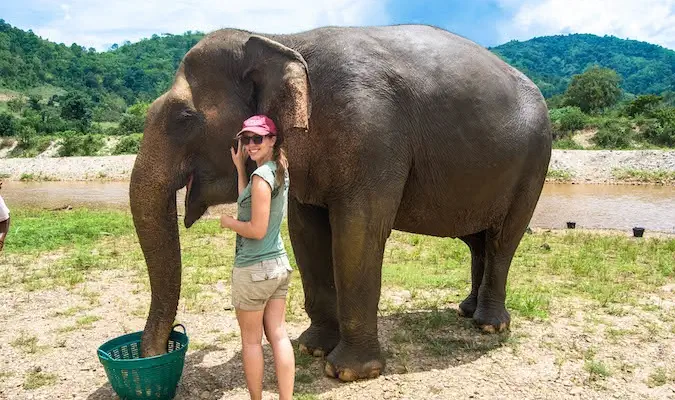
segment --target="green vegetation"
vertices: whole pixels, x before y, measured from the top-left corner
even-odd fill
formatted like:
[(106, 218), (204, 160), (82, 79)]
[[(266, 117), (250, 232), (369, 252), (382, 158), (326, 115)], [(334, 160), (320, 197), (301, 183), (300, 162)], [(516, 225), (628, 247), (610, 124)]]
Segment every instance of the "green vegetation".
[(127, 136), (122, 137), (114, 149), (112, 153), (113, 155), (128, 154), (136, 154), (140, 147), (140, 143), (142, 138), (142, 134), (132, 134)]
[(515, 40), (490, 49), (512, 65), (521, 70), (537, 84), (547, 98), (564, 93), (573, 75), (580, 74), (593, 64), (616, 71), (622, 78), (621, 89), (634, 95), (643, 94), (657, 94), (675, 90), (671, 77), (675, 72), (675, 52), (657, 45), (633, 40), (626, 40), (609, 36), (602, 37), (589, 34), (572, 34), (540, 37), (522, 42)]
[[(621, 94), (620, 83), (620, 78), (615, 70), (592, 66), (581, 74), (573, 76), (565, 93), (565, 103), (577, 107), (584, 112), (596, 112), (601, 111), (616, 104), (619, 99)], [(582, 119), (579, 124), (584, 124)]]
[(669, 371), (664, 368), (660, 367), (654, 370), (649, 376), (647, 383), (649, 387), (656, 387), (665, 385), (669, 383), (675, 383), (675, 371)]
[(560, 170), (550, 169), (547, 173), (547, 179), (548, 179), (559, 182), (567, 182), (571, 181), (572, 177), (571, 173), (565, 170)]
[[(122, 136), (110, 154), (133, 154), (137, 151), (149, 104), (169, 87), (179, 63), (186, 52), (205, 35), (199, 32), (187, 32), (182, 35), (154, 35), (137, 43), (114, 44), (109, 51), (101, 53), (75, 45), (66, 46), (41, 39), (31, 32), (26, 32), (0, 21), (0, 92), (11, 99), (0, 103), (0, 137), (14, 137), (19, 144), (9, 157), (32, 157), (43, 151), (55, 140), (59, 140), (59, 156), (94, 155), (103, 147), (102, 135)], [(675, 52), (649, 43), (585, 34), (573, 34), (535, 38), (524, 42), (514, 41), (489, 49), (523, 72), (537, 84), (547, 99), (552, 122), (555, 148), (570, 149), (584, 148), (571, 139), (575, 132), (584, 129), (598, 130), (591, 143), (597, 149), (663, 148), (675, 146), (675, 84), (671, 78), (675, 73)]]
[(40, 371), (31, 371), (26, 374), (25, 380), (23, 385), (23, 389), (30, 390), (45, 386), (50, 386), (56, 384), (58, 377), (57, 375), (48, 373), (44, 373)]
[[(640, 292), (650, 290), (675, 276), (675, 240), (650, 238), (637, 242), (628, 237), (595, 235), (577, 232), (567, 232), (563, 234), (545, 233), (525, 236), (514, 259), (508, 287), (508, 307), (523, 318), (546, 319), (551, 301), (569, 297), (586, 298), (604, 307), (622, 302), (637, 301)], [(97, 271), (124, 268), (136, 271), (145, 278), (145, 267), (129, 215), (120, 211), (44, 211), (17, 209), (13, 229), (22, 233), (9, 237), (5, 247), (6, 255), (23, 260), (20, 273), (0, 276), (0, 286), (22, 284), (31, 290), (55, 286), (70, 287), (85, 280), (85, 275)], [(466, 245), (457, 240), (445, 239), (394, 231), (388, 241), (384, 259), (383, 278), (384, 286), (397, 290), (408, 290), (411, 294), (410, 304), (414, 307), (434, 308), (462, 299), (455, 297), (468, 293), (470, 282), (470, 254)], [(215, 220), (204, 220), (187, 231), (181, 226), (184, 273), (182, 294), (190, 308), (216, 300), (204, 290), (230, 274), (232, 234), (221, 230)], [(289, 301), (289, 320), (302, 318), (302, 291), (297, 274), (298, 285), (292, 285)], [(47, 268), (41, 260), (44, 254), (59, 255)], [(446, 295), (425, 297), (421, 291), (448, 291)], [(285, 225), (283, 235), (293, 258)], [(383, 303), (384, 310), (396, 310), (395, 306)], [(86, 321), (79, 324), (85, 326), (90, 324)]]
[(31, 335), (29, 335), (22, 331), (19, 336), (10, 343), (11, 347), (19, 348), (26, 353), (31, 354), (37, 353), (40, 348), (38, 345), (38, 337)]
[(614, 169), (612, 174), (616, 179), (629, 182), (651, 183), (662, 184), (671, 184), (675, 183), (675, 171), (661, 170), (645, 170), (623, 169)]

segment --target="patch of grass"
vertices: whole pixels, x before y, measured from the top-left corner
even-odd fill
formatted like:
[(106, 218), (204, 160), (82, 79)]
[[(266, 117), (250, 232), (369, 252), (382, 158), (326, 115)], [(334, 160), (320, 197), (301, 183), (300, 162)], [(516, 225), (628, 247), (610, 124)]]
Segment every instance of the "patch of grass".
[(221, 343), (227, 343), (233, 341), (238, 340), (240, 336), (238, 332), (236, 331), (230, 331), (230, 332), (223, 334), (219, 335), (215, 340)]
[(101, 317), (93, 315), (88, 315), (80, 318), (76, 320), (75, 325), (68, 326), (58, 329), (58, 332), (65, 333), (74, 331), (82, 329), (89, 329), (93, 328), (93, 324), (97, 321), (101, 319)]
[(67, 94), (67, 91), (63, 88), (47, 84), (39, 86), (28, 89), (25, 93), (29, 96), (33, 96), (41, 98), (45, 102), (54, 95), (58, 95), (61, 96)]
[(647, 380), (647, 385), (651, 388), (665, 385), (671, 383), (675, 383), (675, 371), (669, 371), (663, 367), (659, 367), (652, 371)]
[(293, 345), (295, 357), (296, 366), (303, 368), (307, 368), (311, 366), (315, 359), (312, 355), (309, 355), (302, 352), (298, 349), (298, 347), (297, 343), (293, 343)]
[(27, 390), (32, 390), (41, 387), (46, 386), (50, 386), (56, 384), (58, 376), (54, 374), (32, 371), (27, 373), (24, 381), (23, 388)]
[(530, 319), (540, 319), (544, 320), (549, 317), (550, 295), (543, 289), (539, 289), (531, 291), (526, 291), (521, 289), (517, 289), (510, 292), (507, 296), (507, 309), (515, 311), (521, 316)]
[(296, 400), (319, 400), (319, 398), (317, 395), (308, 393), (296, 393), (293, 395), (293, 399)]
[(40, 346), (38, 346), (38, 338), (33, 335), (29, 335), (22, 331), (19, 336), (10, 343), (12, 347), (20, 349), (26, 353), (31, 354), (35, 354), (40, 350)]
[(569, 182), (571, 181), (573, 177), (572, 173), (566, 170), (562, 170), (550, 169), (547, 172), (546, 178), (549, 180), (557, 182)]
[(611, 371), (603, 362), (591, 359), (586, 361), (584, 365), (584, 369), (589, 373), (590, 380), (595, 380), (600, 378), (604, 378), (608, 377), (612, 375)]
[(86, 311), (86, 308), (79, 306), (75, 306), (77, 307), (71, 307), (65, 310), (61, 311), (57, 311), (51, 314), (52, 317), (68, 317), (73, 316), (82, 311)]
[(190, 351), (201, 351), (199, 350), (207, 351), (211, 351), (224, 350), (221, 347), (212, 343), (208, 343), (197, 341), (192, 341), (190, 344)]
[(34, 252), (43, 252), (76, 245), (85, 247), (90, 246), (98, 240), (107, 236), (115, 236), (118, 240), (121, 235), (130, 235), (134, 233), (131, 217), (128, 213), (112, 210), (96, 210), (78, 209), (70, 211), (49, 211), (17, 208), (13, 210), (12, 229), (14, 234), (8, 237), (3, 253), (15, 253), (24, 254)]
[(308, 372), (299, 371), (295, 376), (295, 382), (299, 384), (309, 384), (313, 383), (316, 379), (316, 377), (311, 374), (307, 373)]
[(585, 148), (571, 138), (567, 137), (565, 138), (558, 139), (553, 141), (552, 146), (555, 149), (578, 150), (582, 150)]
[(618, 180), (629, 182), (652, 183), (665, 185), (667, 184), (675, 184), (675, 171), (665, 170), (643, 170), (620, 168), (615, 168), (612, 172), (613, 177)]

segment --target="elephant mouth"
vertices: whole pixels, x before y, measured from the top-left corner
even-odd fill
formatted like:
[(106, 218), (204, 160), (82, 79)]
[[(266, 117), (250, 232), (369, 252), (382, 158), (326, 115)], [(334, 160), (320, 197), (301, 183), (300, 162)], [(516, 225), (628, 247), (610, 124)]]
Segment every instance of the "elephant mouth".
[(194, 173), (191, 173), (188, 178), (188, 181), (186, 185), (185, 184), (186, 190), (186, 205), (187, 207), (187, 202), (189, 199), (191, 191), (193, 181), (194, 177)]
[(187, 228), (191, 227), (201, 216), (205, 212), (207, 207), (201, 202), (196, 200), (199, 198), (199, 176), (193, 172), (188, 175), (188, 180), (185, 186), (186, 190), (185, 199), (185, 212), (184, 223)]

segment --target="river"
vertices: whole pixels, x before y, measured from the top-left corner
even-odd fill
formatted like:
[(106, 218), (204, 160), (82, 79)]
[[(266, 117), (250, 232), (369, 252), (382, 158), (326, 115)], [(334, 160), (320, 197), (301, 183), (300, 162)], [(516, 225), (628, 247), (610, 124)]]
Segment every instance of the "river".
[[(546, 183), (530, 225), (536, 228), (564, 228), (567, 221), (575, 221), (578, 228), (630, 230), (634, 225), (650, 230), (675, 234), (675, 186), (627, 185), (608, 185), (560, 184)], [(10, 208), (14, 206), (30, 206), (44, 208), (56, 208), (69, 205), (75, 207), (128, 209), (128, 182), (47, 182), (27, 183), (12, 181), (5, 181), (0, 193)], [(179, 213), (182, 213), (184, 194), (184, 189), (178, 192)], [(231, 212), (235, 209), (233, 205), (219, 207), (216, 211), (223, 210)]]

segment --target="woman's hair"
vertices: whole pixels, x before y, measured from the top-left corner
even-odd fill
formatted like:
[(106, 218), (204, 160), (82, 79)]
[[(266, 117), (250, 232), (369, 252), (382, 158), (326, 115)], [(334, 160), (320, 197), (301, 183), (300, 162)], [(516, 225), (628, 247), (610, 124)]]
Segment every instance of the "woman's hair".
[(288, 166), (288, 161), (286, 157), (285, 151), (281, 148), (277, 141), (273, 149), (273, 157), (275, 161), (277, 166), (276, 175), (276, 183), (277, 187), (282, 187), (285, 181), (285, 176)]

